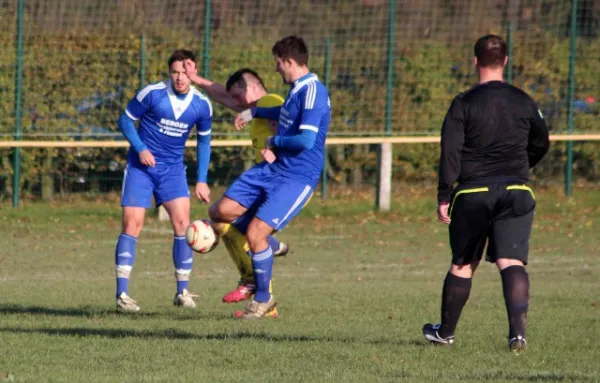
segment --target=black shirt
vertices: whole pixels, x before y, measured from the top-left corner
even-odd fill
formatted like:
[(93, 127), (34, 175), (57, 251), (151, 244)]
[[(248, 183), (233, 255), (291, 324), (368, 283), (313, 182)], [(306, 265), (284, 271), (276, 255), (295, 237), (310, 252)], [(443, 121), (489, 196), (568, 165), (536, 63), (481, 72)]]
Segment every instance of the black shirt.
[(524, 91), (501, 81), (491, 81), (477, 86), (455, 97), (446, 115), (441, 131), (441, 152), (439, 168), (438, 201), (450, 201), (454, 183), (465, 184), (484, 184), (505, 182), (526, 183), (529, 177), (529, 169), (536, 165), (548, 151), (549, 145), (548, 130), (542, 114), (534, 102)]

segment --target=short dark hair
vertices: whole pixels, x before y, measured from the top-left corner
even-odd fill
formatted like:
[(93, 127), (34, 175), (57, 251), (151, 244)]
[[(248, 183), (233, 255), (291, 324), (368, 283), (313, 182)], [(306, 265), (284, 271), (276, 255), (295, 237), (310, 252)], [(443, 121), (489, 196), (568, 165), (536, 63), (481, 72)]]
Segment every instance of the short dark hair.
[(474, 49), (474, 53), (477, 59), (478, 65), (482, 67), (492, 67), (503, 66), (507, 55), (507, 43), (499, 36), (490, 34), (479, 38), (475, 44)]
[(290, 35), (276, 42), (272, 49), (272, 54), (282, 59), (292, 59), (300, 65), (307, 66), (309, 57), (308, 48), (306, 44), (302, 38), (294, 35)]
[(187, 59), (191, 60), (191, 61), (195, 62), (195, 56), (193, 52), (189, 50), (183, 49), (178, 49), (173, 52), (168, 61), (168, 63), (169, 69), (173, 63), (177, 61), (183, 61)]
[(228, 79), (226, 83), (226, 90), (229, 91), (234, 85), (239, 84), (243, 88), (247, 87), (246, 79), (245, 81), (244, 75), (249, 75), (255, 78), (259, 82), (263, 89), (267, 90), (267, 89), (262, 79), (257, 72), (249, 68), (242, 68), (237, 71), (231, 75)]

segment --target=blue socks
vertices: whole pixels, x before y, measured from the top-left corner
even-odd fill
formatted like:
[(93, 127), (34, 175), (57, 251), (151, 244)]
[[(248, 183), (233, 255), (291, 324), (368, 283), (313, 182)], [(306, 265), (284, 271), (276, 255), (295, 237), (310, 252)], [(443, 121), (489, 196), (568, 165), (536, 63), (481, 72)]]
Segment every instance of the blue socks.
[(274, 253), (278, 251), (280, 248), (280, 243), (274, 236), (270, 235), (267, 238), (268, 243)]
[[(238, 231), (244, 235), (246, 235), (248, 226), (250, 222), (254, 217), (255, 211), (250, 212), (249, 209), (247, 212), (239, 217), (230, 224), (235, 227)], [(270, 235), (266, 238), (273, 252), (277, 252), (280, 247), (280, 243), (274, 236)]]
[(118, 240), (115, 252), (115, 259), (117, 282), (117, 298), (122, 292), (128, 294), (128, 288), (129, 276), (135, 261), (136, 252), (137, 238), (126, 234), (121, 234), (118, 239)]
[(177, 282), (177, 294), (182, 294), (184, 289), (188, 290), (189, 281), (189, 277), (192, 269), (193, 257), (192, 249), (187, 245), (185, 236), (179, 237), (175, 235), (173, 245), (173, 260), (175, 268), (175, 274)]
[(270, 286), (272, 275), (273, 261), (274, 261), (272, 249), (269, 245), (267, 248), (259, 252), (251, 253), (252, 264), (255, 282), (256, 286), (256, 290), (254, 299), (258, 302), (267, 302), (270, 298)]

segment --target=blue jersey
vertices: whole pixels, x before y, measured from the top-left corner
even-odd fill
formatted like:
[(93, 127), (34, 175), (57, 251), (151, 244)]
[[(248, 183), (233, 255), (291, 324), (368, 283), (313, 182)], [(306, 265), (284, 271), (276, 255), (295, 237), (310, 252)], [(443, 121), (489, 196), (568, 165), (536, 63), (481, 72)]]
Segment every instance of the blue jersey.
[[(210, 137), (212, 118), (212, 107), (208, 98), (192, 86), (188, 93), (180, 95), (174, 92), (170, 81), (164, 81), (146, 86), (128, 104), (125, 112), (132, 120), (140, 120), (138, 131), (139, 137), (147, 149), (152, 153), (155, 158), (157, 165), (164, 165), (183, 164), (183, 158), (186, 141), (192, 128), (196, 125), (198, 136)], [(138, 153), (132, 147), (129, 152), (128, 159), (129, 163), (135, 166), (143, 166), (139, 161)]]
[(300, 151), (288, 150), (280, 147), (276, 148), (277, 161), (270, 165), (274, 171), (294, 178), (300, 178), (316, 183), (320, 176), (324, 163), (324, 154), (325, 142), (330, 122), (331, 113), (329, 95), (326, 87), (320, 82), (315, 74), (309, 73), (293, 83), (285, 101), (279, 112), (279, 118), (277, 131), (279, 136), (296, 136), (304, 130), (310, 130), (317, 134), (314, 145), (309, 149)]

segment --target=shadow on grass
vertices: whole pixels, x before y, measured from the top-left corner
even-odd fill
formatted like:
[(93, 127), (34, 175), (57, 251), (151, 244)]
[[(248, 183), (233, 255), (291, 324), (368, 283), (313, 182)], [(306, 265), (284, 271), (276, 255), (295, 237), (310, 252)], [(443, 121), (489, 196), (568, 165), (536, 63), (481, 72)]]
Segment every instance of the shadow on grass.
[(574, 374), (567, 374), (559, 372), (537, 372), (533, 371), (528, 373), (524, 373), (507, 371), (499, 371), (495, 372), (475, 372), (471, 374), (460, 374), (457, 376), (452, 376), (452, 374), (445, 374), (442, 378), (460, 381), (511, 381), (534, 382), (598, 382), (597, 377)]
[(58, 336), (92, 337), (95, 336), (118, 339), (123, 338), (157, 339), (180, 340), (222, 340), (227, 341), (250, 340), (254, 340), (274, 342), (319, 342), (352, 343), (386, 344), (423, 347), (429, 345), (424, 342), (420, 342), (415, 340), (363, 340), (344, 337), (313, 336), (307, 335), (281, 334), (274, 334), (263, 332), (252, 332), (246, 331), (231, 333), (197, 334), (176, 329), (152, 330), (113, 329), (93, 328), (39, 328), (35, 329), (12, 327), (0, 328), (0, 333), (39, 334)]
[[(123, 314), (119, 313), (115, 310), (103, 309), (89, 307), (71, 308), (52, 308), (40, 306), (29, 306), (7, 305), (2, 305), (0, 308), (0, 314), (8, 315), (13, 314), (43, 315), (50, 316), (86, 317), (111, 316), (123, 316)], [(139, 317), (146, 318), (159, 316), (163, 315), (159, 313), (150, 312), (148, 313), (136, 313), (135, 317)], [(135, 316), (128, 316), (133, 318)]]

